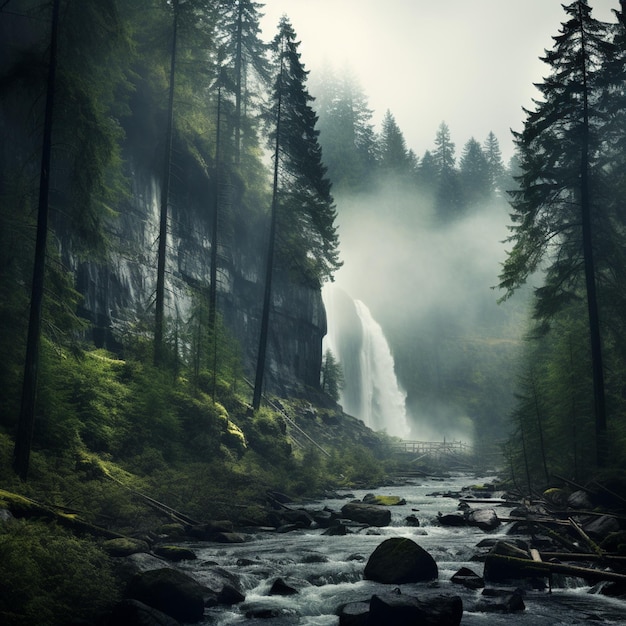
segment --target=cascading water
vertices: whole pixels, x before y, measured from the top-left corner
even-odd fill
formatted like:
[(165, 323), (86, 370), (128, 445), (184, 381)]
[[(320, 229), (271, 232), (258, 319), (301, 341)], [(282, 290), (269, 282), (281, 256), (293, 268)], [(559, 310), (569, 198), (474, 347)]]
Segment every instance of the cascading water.
[(384, 431), (393, 436), (406, 437), (409, 432), (405, 405), (406, 393), (400, 388), (395, 373), (393, 356), (382, 330), (365, 304), (358, 300), (354, 300), (344, 291), (333, 285), (326, 285), (322, 292), (328, 320), (328, 331), (324, 341), (324, 351), (330, 350), (341, 366), (344, 379), (344, 386), (341, 393), (340, 402), (345, 412), (360, 419), (373, 430)]

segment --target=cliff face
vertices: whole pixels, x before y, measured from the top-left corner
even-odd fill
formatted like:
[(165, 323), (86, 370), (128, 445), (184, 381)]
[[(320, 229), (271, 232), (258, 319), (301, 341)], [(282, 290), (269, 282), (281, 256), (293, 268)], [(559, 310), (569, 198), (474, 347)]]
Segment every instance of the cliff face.
[[(75, 271), (77, 288), (84, 298), (82, 314), (92, 322), (93, 338), (97, 345), (117, 350), (126, 334), (150, 332), (155, 294), (160, 192), (160, 183), (151, 164), (131, 153), (128, 158), (132, 195), (119, 209), (117, 217), (110, 221), (110, 259), (105, 263), (83, 262), (73, 257), (60, 236), (65, 259)], [(182, 158), (177, 171), (173, 173), (167, 248), (165, 312), (172, 334), (188, 324), (192, 311), (193, 293), (208, 292), (210, 279), (212, 206), (214, 191), (207, 176), (189, 159), (186, 164)], [(226, 217), (221, 216), (219, 229), (217, 294), (219, 311), (226, 327), (239, 343), (245, 377), (253, 380), (256, 366), (263, 295), (267, 230), (264, 215), (254, 219), (238, 215), (231, 209)], [(293, 284), (285, 274), (275, 273), (273, 283), (273, 303), (266, 365), (265, 390), (280, 394), (295, 394), (305, 386), (318, 388), (322, 355), (322, 339), (326, 332), (326, 316), (319, 289)]]

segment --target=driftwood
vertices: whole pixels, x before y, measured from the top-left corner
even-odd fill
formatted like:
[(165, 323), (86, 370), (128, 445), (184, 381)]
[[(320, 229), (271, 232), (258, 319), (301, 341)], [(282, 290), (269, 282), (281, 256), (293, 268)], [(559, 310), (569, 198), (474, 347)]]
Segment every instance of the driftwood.
[(568, 576), (582, 578), (591, 581), (598, 582), (603, 581), (626, 582), (626, 575), (613, 572), (562, 563), (556, 563), (544, 561), (536, 561), (530, 558), (521, 558), (512, 556), (495, 554), (489, 554), (487, 558), (503, 564), (509, 566), (512, 571), (519, 570), (525, 572), (532, 573), (537, 576), (548, 576), (554, 573), (564, 574)]
[(540, 554), (543, 560), (557, 559), (563, 561), (589, 561), (622, 564), (626, 564), (626, 556), (603, 553), (601, 556), (596, 554), (576, 552), (555, 552), (541, 551)]
[(569, 521), (572, 527), (583, 540), (591, 550), (594, 553), (601, 557), (603, 554), (603, 550), (592, 540), (578, 523), (574, 519), (570, 517)]

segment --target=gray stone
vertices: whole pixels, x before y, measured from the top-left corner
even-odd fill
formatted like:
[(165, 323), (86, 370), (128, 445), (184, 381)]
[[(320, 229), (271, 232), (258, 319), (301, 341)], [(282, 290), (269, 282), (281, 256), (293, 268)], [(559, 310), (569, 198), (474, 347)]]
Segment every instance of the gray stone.
[(342, 516), (350, 520), (366, 524), (372, 526), (383, 527), (389, 525), (391, 520), (391, 512), (387, 508), (377, 505), (372, 505), (360, 503), (348, 503), (341, 508)]

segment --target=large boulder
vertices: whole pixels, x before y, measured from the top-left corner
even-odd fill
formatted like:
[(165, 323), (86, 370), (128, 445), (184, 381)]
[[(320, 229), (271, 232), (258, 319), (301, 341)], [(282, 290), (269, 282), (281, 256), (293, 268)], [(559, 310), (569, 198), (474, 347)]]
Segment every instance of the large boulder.
[(122, 537), (106, 540), (102, 544), (103, 549), (110, 555), (117, 557), (123, 557), (138, 553), (147, 553), (150, 549), (148, 543), (142, 540), (128, 537)]
[(204, 598), (205, 588), (194, 579), (180, 571), (169, 568), (160, 569), (147, 571), (136, 575), (129, 584), (126, 594), (127, 598), (137, 600), (164, 613), (182, 622), (194, 623), (202, 620), (204, 615)]
[(352, 502), (343, 506), (341, 510), (342, 516), (347, 519), (372, 526), (383, 527), (389, 525), (391, 520), (391, 512), (386, 508), (379, 505), (373, 505), (361, 503), (356, 503)]
[(470, 510), (467, 515), (467, 520), (469, 525), (477, 527), (485, 531), (491, 531), (498, 527), (501, 523), (494, 509), (478, 509), (476, 510)]
[(583, 525), (585, 532), (593, 539), (601, 541), (608, 537), (612, 533), (619, 531), (620, 527), (619, 521), (614, 517), (610, 515), (604, 515), (594, 518)]
[(364, 569), (364, 575), (366, 579), (388, 584), (400, 584), (434, 580), (438, 578), (438, 566), (430, 554), (411, 539), (398, 537), (385, 540), (377, 547), (370, 557)]
[(433, 595), (421, 599), (416, 597), (392, 593), (371, 596), (368, 626), (412, 626), (416, 624), (423, 626), (459, 626), (463, 613), (462, 599), (458, 596)]
[(465, 516), (461, 513), (450, 513), (444, 514), (438, 513), (437, 520), (439, 525), (449, 527), (458, 527), (467, 525), (467, 520)]

